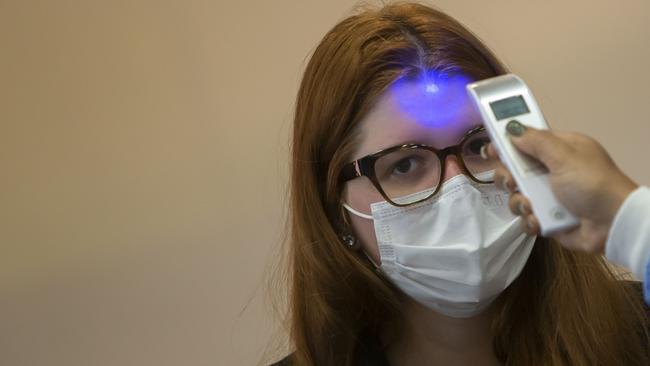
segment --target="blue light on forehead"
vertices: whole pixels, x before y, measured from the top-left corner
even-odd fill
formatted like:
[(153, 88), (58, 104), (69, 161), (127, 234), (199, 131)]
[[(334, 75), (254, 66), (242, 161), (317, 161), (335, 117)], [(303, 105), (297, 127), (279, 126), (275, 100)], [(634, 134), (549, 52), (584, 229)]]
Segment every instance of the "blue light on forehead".
[(463, 74), (451, 74), (434, 71), (428, 71), (415, 78), (403, 78), (398, 80), (391, 85), (390, 90), (396, 99), (400, 109), (420, 124), (432, 127), (442, 127), (452, 124), (460, 118), (467, 97), (466, 86), (473, 79)]

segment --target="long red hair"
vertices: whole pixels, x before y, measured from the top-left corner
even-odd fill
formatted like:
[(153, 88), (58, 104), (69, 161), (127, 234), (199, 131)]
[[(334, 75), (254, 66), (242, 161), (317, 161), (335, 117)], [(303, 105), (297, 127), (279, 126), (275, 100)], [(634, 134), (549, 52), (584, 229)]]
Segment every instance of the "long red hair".
[[(290, 199), (289, 269), (290, 277), (289, 315), (294, 365), (351, 365), (364, 335), (378, 335), (387, 324), (400, 324), (400, 292), (377, 272), (364, 256), (345, 247), (339, 236), (346, 218), (341, 206), (342, 186), (339, 179), (342, 166), (350, 160), (352, 148), (357, 138), (355, 127), (387, 87), (399, 77), (428, 70), (461, 71), (477, 80), (505, 73), (506, 69), (476, 37), (459, 23), (444, 13), (422, 5), (405, 3), (389, 5), (360, 13), (343, 20), (327, 33), (314, 52), (305, 71), (297, 98), (293, 132)], [(616, 279), (601, 257), (569, 252), (554, 242), (539, 238), (521, 276), (496, 300), (497, 314), (493, 320), (494, 352), (507, 365), (612, 365), (648, 364), (648, 341), (642, 303), (625, 283)]]

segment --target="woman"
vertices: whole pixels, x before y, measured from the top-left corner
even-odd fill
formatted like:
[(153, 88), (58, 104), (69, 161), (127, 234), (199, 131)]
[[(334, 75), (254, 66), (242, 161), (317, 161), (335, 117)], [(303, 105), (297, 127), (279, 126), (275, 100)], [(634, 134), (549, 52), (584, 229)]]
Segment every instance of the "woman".
[(323, 38), (306, 68), (297, 99), (292, 154), (290, 262), (291, 266), (290, 315), (294, 353), (279, 364), (300, 365), (648, 365), (648, 337), (641, 299), (635, 286), (617, 280), (600, 257), (568, 252), (547, 239), (526, 234), (519, 219), (508, 211), (506, 194), (495, 189), (492, 179), (494, 161), (481, 158), (481, 149), (488, 141), (479, 118), (463, 91), (468, 82), (507, 73), (504, 67), (479, 40), (455, 20), (436, 10), (417, 4), (396, 4), (343, 19)]

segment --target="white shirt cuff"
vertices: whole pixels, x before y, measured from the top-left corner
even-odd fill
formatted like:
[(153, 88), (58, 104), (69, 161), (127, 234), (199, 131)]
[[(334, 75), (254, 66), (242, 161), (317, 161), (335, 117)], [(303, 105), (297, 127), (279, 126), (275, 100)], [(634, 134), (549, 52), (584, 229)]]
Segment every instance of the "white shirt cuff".
[(646, 187), (640, 187), (628, 195), (628, 196), (618, 211), (611, 226), (605, 246), (605, 257), (616, 264), (621, 265), (629, 269), (637, 279), (644, 280), (644, 276), (650, 257), (650, 188)]

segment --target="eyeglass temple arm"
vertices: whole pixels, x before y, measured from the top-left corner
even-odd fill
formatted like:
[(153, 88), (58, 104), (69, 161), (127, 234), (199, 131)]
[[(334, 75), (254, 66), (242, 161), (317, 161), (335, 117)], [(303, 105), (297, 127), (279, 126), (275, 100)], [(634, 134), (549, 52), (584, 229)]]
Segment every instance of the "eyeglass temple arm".
[(341, 173), (341, 176), (344, 182), (348, 181), (357, 177), (363, 176), (360, 169), (358, 160), (355, 160), (344, 167)]

